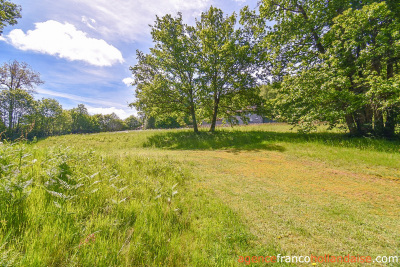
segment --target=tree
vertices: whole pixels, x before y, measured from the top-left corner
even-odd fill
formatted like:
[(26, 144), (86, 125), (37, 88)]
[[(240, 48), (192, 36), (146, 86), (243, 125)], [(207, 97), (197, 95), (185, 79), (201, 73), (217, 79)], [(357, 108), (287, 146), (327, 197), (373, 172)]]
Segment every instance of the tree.
[(196, 86), (196, 51), (193, 28), (183, 23), (181, 14), (179, 13), (175, 19), (171, 15), (167, 15), (161, 18), (157, 17), (155, 23), (151, 28), (151, 33), (155, 46), (150, 49), (150, 54), (146, 55), (139, 51), (137, 51), (138, 62), (135, 66), (130, 68), (134, 77), (134, 85), (136, 85), (136, 95), (137, 101), (131, 104), (140, 110), (145, 112), (147, 116), (158, 116), (156, 117), (179, 115), (184, 116), (188, 114), (191, 115), (194, 132), (198, 131), (196, 114), (198, 94)]
[(180, 128), (181, 126), (182, 125), (178, 122), (177, 118), (173, 117), (163, 117), (162, 119), (158, 118), (155, 122), (155, 128), (160, 129), (167, 129)]
[(131, 104), (145, 113), (147, 117), (156, 116), (159, 121), (169, 118), (183, 118), (191, 116), (195, 133), (197, 130), (197, 119), (208, 118), (211, 122), (210, 131), (214, 131), (218, 114), (222, 114), (223, 118), (233, 123), (238, 115), (244, 117), (244, 114), (258, 106), (259, 99), (256, 84), (256, 78), (251, 74), (255, 71), (252, 53), (252, 48), (248, 34), (242, 30), (236, 29), (236, 14), (225, 17), (220, 9), (211, 7), (209, 11), (202, 14), (201, 18), (194, 27), (183, 24), (181, 13), (175, 19), (169, 15), (157, 19), (152, 29), (152, 35), (155, 46), (150, 49), (150, 55), (137, 51), (138, 63), (131, 69), (135, 80), (137, 101)]
[(146, 117), (144, 123), (144, 129), (155, 129), (155, 123), (156, 121), (154, 117), (150, 116), (148, 117)]
[(360, 9), (349, 9), (335, 18), (331, 29), (324, 37), (324, 43), (332, 44), (328, 48), (324, 56), (325, 63), (323, 66), (327, 79), (323, 85), (331, 92), (339, 96), (341, 100), (340, 106), (336, 106), (344, 110), (344, 116), (351, 133), (364, 135), (369, 134), (389, 137), (393, 136), (400, 112), (400, 89), (399, 85), (400, 77), (399, 65), (400, 61), (400, 21), (385, 2), (380, 3), (373, 3), (364, 6)]
[(124, 121), (123, 121), (114, 113), (110, 114), (103, 115), (101, 114), (96, 114), (91, 118), (96, 122), (92, 125), (96, 125), (95, 126), (92, 130), (93, 132), (102, 131), (106, 132), (113, 131), (119, 131), (123, 130), (125, 126)]
[(139, 128), (142, 124), (141, 120), (133, 115), (132, 115), (128, 117), (124, 120), (124, 122), (126, 126), (129, 130), (135, 130)]
[(1, 111), (3, 121), (8, 122), (8, 136), (13, 138), (17, 135), (22, 133), (23, 126), (30, 123), (30, 120), (25, 120), (27, 116), (34, 114), (35, 108), (35, 102), (31, 94), (24, 90), (20, 89), (16, 89), (12, 90), (4, 90), (0, 92), (0, 113)]
[(36, 102), (36, 109), (34, 118), (35, 128), (34, 128), (36, 136), (48, 136), (53, 135), (60, 131), (61, 126), (62, 122), (61, 121), (63, 112), (62, 107), (57, 100), (48, 98), (44, 98)]
[(110, 114), (108, 114), (104, 115), (104, 120), (105, 130), (108, 131), (119, 131), (123, 130), (124, 124), (122, 120), (114, 113)]
[(67, 110), (62, 110), (62, 115), (61, 113), (57, 129), (57, 134), (67, 134), (72, 132), (72, 125), (73, 121), (72, 119), (71, 112)]
[(23, 62), (13, 61), (14, 62), (4, 63), (0, 68), (0, 88), (2, 95), (2, 113), (3, 119), (8, 128), (10, 135), (13, 130), (15, 125), (19, 123), (20, 116), (24, 113), (24, 103), (29, 103), (33, 93), (34, 93), (34, 87), (43, 83), (43, 82), (40, 78), (40, 74), (32, 70), (28, 64)]
[(236, 25), (236, 14), (225, 17), (221, 9), (212, 7), (206, 12), (202, 13), (200, 20), (196, 22), (196, 35), (198, 39), (199, 46), (198, 59), (199, 65), (198, 72), (201, 90), (202, 104), (203, 110), (211, 122), (210, 132), (215, 131), (216, 122), (219, 114), (230, 122), (234, 123), (237, 115), (244, 117), (244, 114), (253, 111), (258, 102), (258, 96), (255, 77), (252, 75), (255, 70), (251, 49), (250, 41), (241, 29), (235, 29)]
[(396, 99), (398, 87), (395, 86), (397, 77), (399, 56), (398, 42), (399, 8), (394, 1), (354, 1), (334, 0), (330, 1), (292, 0), (264, 0), (259, 8), (260, 16), (255, 18), (249, 15), (245, 17), (255, 20), (260, 19), (277, 22), (265, 35), (264, 41), (260, 45), (264, 51), (265, 59), (269, 66), (265, 68), (269, 76), (267, 89), (277, 93), (272, 105), (280, 118), (293, 124), (302, 126), (307, 130), (312, 129), (317, 121), (328, 122), (332, 127), (344, 123), (352, 135), (394, 135), (394, 122), (398, 115)]
[(79, 104), (77, 108), (71, 109), (70, 112), (72, 120), (71, 131), (74, 133), (87, 133), (92, 131), (93, 125), (91, 117), (88, 112), (87, 108), (82, 104)]
[(17, 24), (17, 19), (22, 17), (20, 16), (21, 8), (20, 6), (8, 1), (2, 0), (0, 0), (0, 36), (2, 33), (4, 28), (8, 25), (13, 25)]
[(91, 119), (92, 119), (92, 131), (95, 132), (102, 132), (106, 131), (104, 120), (104, 115), (102, 114), (96, 114), (94, 115), (93, 115)]

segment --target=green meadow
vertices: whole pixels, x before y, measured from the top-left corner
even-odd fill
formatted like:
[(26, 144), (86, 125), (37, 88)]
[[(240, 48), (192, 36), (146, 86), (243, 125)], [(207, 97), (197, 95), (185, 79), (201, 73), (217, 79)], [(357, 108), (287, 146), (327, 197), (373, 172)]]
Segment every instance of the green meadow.
[[(322, 127), (315, 133), (301, 134), (284, 124), (266, 124), (262, 125), (219, 128), (217, 132), (211, 134), (205, 130), (196, 135), (190, 129), (136, 131), (51, 137), (31, 143), (0, 144), (0, 266), (246, 266), (238, 262), (239, 256), (314, 255), (362, 255), (379, 256), (400, 255), (400, 141), (371, 138), (351, 138), (338, 130), (328, 132)], [(252, 266), (265, 266), (267, 263), (252, 263)]]

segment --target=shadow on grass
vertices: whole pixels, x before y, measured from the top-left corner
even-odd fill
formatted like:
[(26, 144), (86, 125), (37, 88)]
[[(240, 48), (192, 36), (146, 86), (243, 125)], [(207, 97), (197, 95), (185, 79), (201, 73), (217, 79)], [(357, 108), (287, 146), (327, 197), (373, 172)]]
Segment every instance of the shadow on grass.
[(313, 144), (318, 144), (335, 147), (343, 147), (386, 152), (393, 153), (399, 153), (400, 145), (400, 140), (388, 140), (372, 138), (361, 138), (349, 137), (348, 135), (339, 133), (312, 133), (306, 134), (287, 132), (249, 131), (236, 131), (222, 130), (214, 133), (204, 132), (203, 131), (197, 134), (189, 131), (167, 132), (158, 133), (148, 138), (143, 147), (152, 147), (181, 150), (212, 150), (216, 149), (243, 150), (263, 150), (278, 151), (282, 152), (286, 150), (282, 143)]
[(148, 138), (147, 142), (144, 145), (144, 147), (152, 147), (183, 150), (208, 150), (221, 149), (244, 150), (263, 150), (278, 151), (282, 152), (286, 150), (284, 147), (279, 145), (268, 143), (264, 143), (265, 139), (265, 132), (252, 132), (230, 131), (219, 131), (214, 133), (204, 132), (203, 131), (196, 134), (192, 132), (185, 131), (179, 132), (166, 132), (157, 134)]

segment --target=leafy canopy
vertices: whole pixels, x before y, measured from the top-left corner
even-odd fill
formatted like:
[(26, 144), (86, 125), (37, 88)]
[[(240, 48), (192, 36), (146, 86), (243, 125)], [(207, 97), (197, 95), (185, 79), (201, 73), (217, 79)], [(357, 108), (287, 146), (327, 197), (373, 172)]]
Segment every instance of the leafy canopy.
[(264, 36), (263, 41), (259, 43), (260, 49), (264, 51), (265, 69), (268, 74), (267, 84), (264, 88), (264, 95), (276, 96), (266, 101), (277, 117), (293, 124), (302, 126), (306, 130), (310, 130), (320, 121), (328, 122), (331, 126), (345, 124), (352, 135), (378, 135), (393, 136), (400, 112), (398, 77), (399, 73), (399, 8), (394, 1), (352, 1), (334, 0), (330, 1), (264, 0), (259, 9), (259, 15), (250, 11), (245, 12), (247, 20), (257, 25), (257, 20), (273, 20), (277, 23), (272, 27), (259, 30)]
[(4, 28), (8, 25), (13, 25), (17, 24), (17, 19), (22, 17), (21, 16), (21, 7), (9, 1), (4, 0), (0, 0), (0, 36), (2, 33)]

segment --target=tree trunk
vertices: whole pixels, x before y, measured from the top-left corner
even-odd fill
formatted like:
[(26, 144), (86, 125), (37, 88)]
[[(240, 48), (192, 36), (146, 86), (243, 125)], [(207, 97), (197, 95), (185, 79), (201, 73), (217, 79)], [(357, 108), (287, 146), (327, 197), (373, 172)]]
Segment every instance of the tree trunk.
[(384, 118), (382, 112), (378, 110), (375, 110), (374, 113), (374, 135), (379, 136), (383, 136), (384, 134)]
[(350, 135), (355, 136), (357, 135), (357, 127), (356, 125), (352, 114), (349, 114), (345, 115), (345, 117), (346, 123), (350, 133)]
[(399, 114), (399, 113), (392, 109), (387, 111), (387, 116), (385, 126), (383, 131), (383, 135), (386, 137), (392, 137), (396, 134), (395, 133), (396, 120)]
[(14, 105), (13, 101), (14, 102), (10, 93), (10, 100), (8, 114), (8, 123), (9, 133), (11, 134), (13, 126), (13, 115)]
[(215, 93), (214, 98), (214, 103), (213, 114), (210, 130), (210, 132), (215, 132), (215, 130), (217, 118), (218, 109), (219, 101), (220, 100), (218, 95), (216, 94), (218, 93)]
[[(396, 120), (399, 114), (399, 110), (395, 108), (392, 108), (387, 110), (387, 114), (386, 121), (383, 132), (384, 137), (393, 137), (395, 134), (395, 129), (397, 122)], [(386, 75), (388, 80), (394, 76), (394, 65), (393, 60), (388, 60), (387, 65), (387, 71)], [(391, 39), (389, 43), (392, 43)]]
[(195, 134), (196, 133), (198, 133), (198, 127), (196, 117), (194, 105), (192, 102), (190, 109), (191, 114), (192, 118), (192, 121)]
[(372, 108), (369, 106), (365, 106), (363, 109), (358, 111), (355, 118), (356, 123), (357, 127), (358, 135), (365, 136), (369, 135), (369, 134), (373, 133), (373, 115)]

